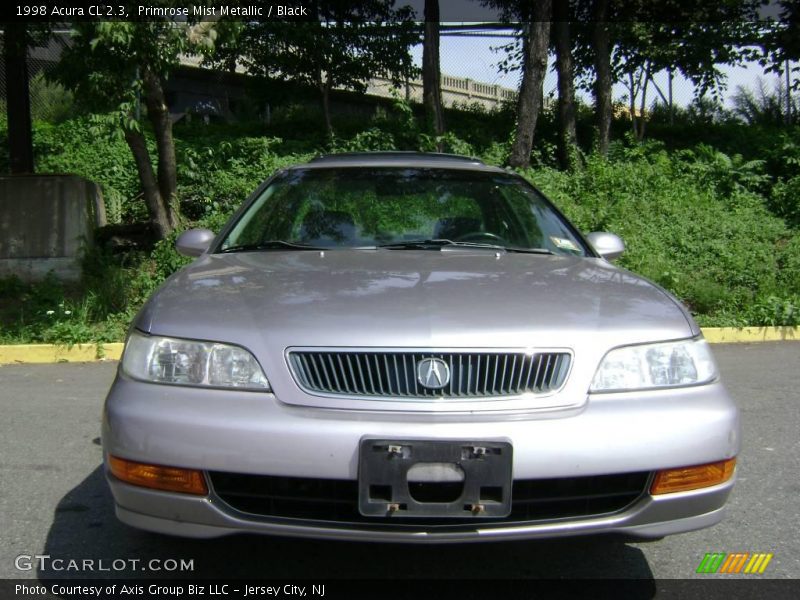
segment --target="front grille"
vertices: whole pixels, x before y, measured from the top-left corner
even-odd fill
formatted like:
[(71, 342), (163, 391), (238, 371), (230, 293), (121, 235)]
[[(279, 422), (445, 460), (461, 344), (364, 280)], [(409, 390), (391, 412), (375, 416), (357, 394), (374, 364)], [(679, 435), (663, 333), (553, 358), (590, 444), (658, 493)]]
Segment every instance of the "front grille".
[[(219, 472), (208, 472), (215, 493), (227, 504), (239, 511), (257, 516), (342, 523), (365, 524), (406, 527), (425, 526), (440, 528), (475, 525), (475, 520), (467, 519), (398, 518), (364, 517), (358, 512), (358, 485), (357, 481), (250, 475)], [(512, 512), (508, 517), (480, 519), (481, 525), (523, 523), (569, 518), (585, 518), (618, 512), (629, 506), (645, 493), (651, 475), (647, 472), (609, 475), (514, 481), (512, 491)]]
[[(370, 351), (342, 349), (338, 350), (294, 350), (289, 353), (289, 363), (296, 382), (304, 389), (312, 393), (401, 398), (466, 398), (514, 396), (527, 393), (544, 394), (558, 389), (565, 383), (572, 355), (565, 352), (549, 352), (530, 354), (519, 352), (440, 352)], [(417, 364), (428, 357), (443, 360), (449, 370), (449, 382), (441, 389), (427, 389), (417, 379)]]

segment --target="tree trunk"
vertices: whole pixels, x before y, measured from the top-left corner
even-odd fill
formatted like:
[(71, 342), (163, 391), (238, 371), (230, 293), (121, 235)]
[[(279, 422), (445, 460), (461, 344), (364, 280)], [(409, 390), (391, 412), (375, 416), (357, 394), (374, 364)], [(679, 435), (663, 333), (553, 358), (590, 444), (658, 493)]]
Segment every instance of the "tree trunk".
[(574, 80), (574, 67), (570, 35), (569, 12), (568, 3), (561, 1), (556, 1), (554, 8), (554, 30), (556, 54), (556, 66), (558, 78), (558, 114), (559, 118), (558, 153), (559, 163), (562, 169), (569, 170), (575, 167), (574, 160), (576, 156), (577, 144)]
[(325, 129), (328, 133), (328, 137), (333, 137), (333, 122), (331, 119), (331, 91), (327, 84), (322, 86), (322, 113), (325, 117)]
[[(423, 102), (425, 109), (428, 130), (438, 137), (445, 132), (441, 90), (440, 62), (439, 47), (440, 43), (439, 26), (439, 0), (425, 0), (425, 21), (422, 64), (423, 68)], [(442, 151), (441, 143), (437, 143), (437, 150)]]
[(595, 17), (593, 41), (594, 48), (596, 77), (595, 84), (596, 118), (598, 130), (598, 149), (603, 156), (607, 155), (610, 139), (610, 131), (612, 116), (612, 100), (611, 49), (608, 18), (608, 0), (595, 0)]
[(141, 132), (125, 128), (124, 132), (126, 141), (134, 157), (145, 201), (150, 218), (156, 228), (159, 239), (164, 239), (173, 230), (159, 187), (152, 165), (144, 136)]
[[(637, 121), (636, 112), (636, 98), (638, 89), (635, 77), (635, 74), (632, 70), (627, 73), (628, 77), (629, 99), (629, 111), (634, 139), (638, 139)], [(641, 73), (639, 77), (641, 78)]]
[(330, 81), (325, 81), (320, 84), (322, 106), (325, 125), (327, 134), (329, 138), (333, 137), (334, 133), (331, 116), (330, 107)]
[(637, 141), (641, 142), (644, 139), (647, 120), (645, 114), (647, 107), (647, 96), (649, 84), (652, 76), (652, 64), (648, 61), (647, 61), (644, 74), (642, 87), (641, 91), (642, 95), (640, 103), (639, 116), (639, 126), (637, 134)]
[[(644, 66), (639, 67), (634, 71), (627, 72), (628, 80), (627, 86), (629, 91), (629, 111), (632, 127), (632, 131), (634, 138), (637, 142), (641, 142), (644, 138), (646, 123), (647, 94), (652, 75), (652, 64), (646, 60)], [(639, 102), (639, 107), (636, 106), (637, 98)]]
[(176, 201), (177, 182), (175, 149), (172, 128), (172, 123), (162, 84), (159, 78), (149, 68), (143, 68), (143, 77), (144, 97), (148, 112), (148, 117), (154, 129), (158, 158), (157, 179), (161, 200), (171, 229), (178, 226), (180, 213)]
[(509, 160), (510, 165), (514, 167), (526, 167), (530, 165), (530, 158), (537, 120), (542, 104), (542, 87), (547, 67), (547, 55), (549, 40), (552, 0), (542, 0), (534, 4), (533, 15), (533, 22), (527, 24), (527, 30), (523, 44), (523, 75), (518, 102), (516, 131)]
[(10, 170), (12, 174), (34, 172), (34, 163), (32, 141), (32, 131), (27, 63), (27, 30), (24, 23), (10, 23), (5, 25), (4, 38), (4, 50), (7, 102), (7, 118)]

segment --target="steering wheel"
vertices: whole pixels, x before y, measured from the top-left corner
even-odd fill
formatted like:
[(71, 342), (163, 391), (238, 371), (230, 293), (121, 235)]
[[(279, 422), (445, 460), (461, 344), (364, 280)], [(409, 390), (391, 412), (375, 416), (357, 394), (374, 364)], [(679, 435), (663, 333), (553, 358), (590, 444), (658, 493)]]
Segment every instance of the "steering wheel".
[(504, 245), (507, 243), (505, 239), (496, 234), (489, 232), (474, 231), (466, 233), (455, 238), (454, 241), (476, 241), (485, 240)]

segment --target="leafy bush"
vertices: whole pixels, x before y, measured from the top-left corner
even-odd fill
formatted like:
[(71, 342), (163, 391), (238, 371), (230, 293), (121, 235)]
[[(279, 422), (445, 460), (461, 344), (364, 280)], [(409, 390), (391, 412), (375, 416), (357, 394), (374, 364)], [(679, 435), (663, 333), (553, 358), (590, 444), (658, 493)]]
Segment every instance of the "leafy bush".
[(695, 149), (679, 152), (678, 156), (687, 170), (700, 184), (712, 189), (719, 194), (730, 196), (736, 192), (743, 191), (764, 192), (771, 182), (771, 178), (764, 171), (765, 160), (745, 160), (741, 154), (728, 155), (705, 144), (700, 144)]
[(792, 98), (788, 107), (786, 103), (786, 95), (783, 80), (779, 77), (775, 80), (773, 88), (769, 89), (766, 82), (759, 76), (756, 81), (754, 90), (743, 86), (738, 86), (732, 98), (734, 115), (751, 125), (782, 125), (787, 121), (787, 107), (791, 121), (795, 119), (798, 112), (797, 102)]
[(720, 322), (757, 325), (790, 324), (797, 318), (791, 308), (796, 305), (797, 280), (800, 276), (800, 244), (784, 223), (766, 210), (761, 197), (744, 189), (731, 191), (725, 186), (711, 185), (697, 177), (697, 160), (685, 155), (675, 157), (660, 149), (649, 151), (638, 148), (610, 163), (593, 155), (582, 172), (567, 174), (551, 169), (529, 170), (523, 174), (545, 191), (583, 231), (607, 230), (617, 233), (626, 241), (627, 251), (620, 264), (655, 281), (673, 292), (687, 304), (704, 324)]
[(284, 166), (305, 160), (308, 156), (290, 154), (283, 156), (276, 154), (274, 148), (282, 143), (281, 138), (255, 137), (245, 137), (221, 140), (217, 134), (194, 138), (191, 145), (184, 143), (178, 143), (178, 195), (184, 215), (192, 221), (220, 212), (228, 214), (242, 203), (262, 181)]
[[(554, 168), (554, 119), (544, 113), (537, 134), (534, 167), (522, 173), (548, 195), (582, 231), (607, 230), (621, 234), (628, 248), (620, 264), (657, 282), (684, 300), (703, 325), (797, 325), (800, 299), (800, 128), (776, 131), (767, 127), (747, 127), (719, 119), (700, 127), (678, 121), (660, 141), (638, 144), (630, 140), (613, 143), (607, 160), (594, 155), (584, 156), (582, 169), (567, 174)], [(433, 150), (441, 144), (446, 151), (479, 156), (489, 164), (504, 165), (508, 156), (513, 119), (512, 111), (487, 112), (474, 105), (446, 113), (447, 133), (438, 138), (424, 132), (419, 108), (399, 99), (378, 109), (371, 119), (350, 119), (332, 140), (320, 133), (306, 104), (273, 111), (272, 123), (179, 123), (175, 128), (178, 169), (178, 197), (188, 226), (203, 226), (218, 232), (229, 216), (259, 184), (277, 170), (323, 152), (373, 150)], [(0, 342), (119, 340), (139, 307), (166, 277), (189, 261), (174, 250), (175, 233), (148, 252), (112, 254), (95, 247), (83, 257), (83, 280), (80, 286), (67, 286), (50, 277), (37, 284), (26, 284), (14, 278), (0, 279)], [(146, 218), (133, 162), (128, 146), (99, 120), (82, 117), (55, 124), (37, 123), (34, 138), (39, 171), (76, 173), (100, 183), (112, 215), (128, 223)], [(590, 139), (584, 131), (592, 116), (587, 114), (578, 119), (579, 138)], [(698, 137), (708, 141), (705, 145), (689, 144)], [(655, 121), (649, 129), (655, 133), (661, 125)]]
[(357, 134), (353, 137), (349, 139), (333, 138), (330, 148), (331, 152), (346, 152), (369, 151), (392, 150), (396, 149), (396, 145), (394, 137), (391, 133), (387, 133), (376, 127), (372, 127)]
[(745, 309), (743, 324), (755, 324), (767, 326), (793, 326), (800, 325), (800, 295), (794, 294), (787, 297), (769, 296), (760, 299)]
[(31, 105), (31, 116), (33, 120), (54, 123), (60, 123), (74, 116), (76, 112), (73, 94), (61, 85), (47, 79), (43, 72), (38, 72), (29, 80), (29, 94), (31, 99), (35, 99)]
[(786, 181), (779, 181), (772, 189), (769, 204), (775, 214), (785, 219), (787, 223), (795, 227), (800, 227), (800, 176), (796, 176)]
[(34, 150), (36, 157), (37, 171), (43, 173), (69, 173), (79, 175), (100, 184), (102, 188), (110, 222), (133, 221), (146, 219), (144, 203), (137, 197), (139, 193), (139, 180), (131, 152), (123, 138), (115, 135), (109, 127), (87, 117), (81, 117), (56, 125), (38, 122), (34, 130)]
[(800, 292), (800, 236), (796, 232), (788, 239), (779, 245), (776, 256), (778, 271), (776, 275), (781, 288), (796, 292)]

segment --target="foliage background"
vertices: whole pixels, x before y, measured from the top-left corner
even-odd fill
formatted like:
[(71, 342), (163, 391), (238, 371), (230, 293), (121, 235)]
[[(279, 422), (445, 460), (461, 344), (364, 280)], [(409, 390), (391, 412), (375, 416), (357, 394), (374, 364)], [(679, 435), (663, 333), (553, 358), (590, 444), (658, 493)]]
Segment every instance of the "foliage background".
[[(618, 263), (657, 282), (685, 302), (703, 326), (796, 325), (800, 317), (800, 128), (755, 119), (749, 122), (733, 113), (694, 106), (677, 111), (671, 124), (655, 110), (648, 125), (649, 142), (635, 142), (624, 117), (614, 122), (616, 140), (606, 159), (591, 151), (591, 111), (581, 106), (578, 124), (582, 168), (569, 173), (556, 167), (554, 114), (545, 111), (538, 126), (533, 167), (521, 173), (541, 190), (583, 231), (608, 230), (621, 234), (629, 249)], [(502, 165), (507, 157), (514, 113), (508, 109), (488, 112), (474, 105), (447, 110), (448, 133), (440, 140), (426, 133), (416, 107), (399, 100), (373, 109), (371, 117), (338, 115), (333, 139), (324, 134), (322, 111), (313, 106), (288, 104), (275, 109), (269, 124), (247, 119), (231, 122), (182, 122), (175, 125), (179, 197), (186, 227), (205, 226), (216, 231), (259, 183), (280, 168), (325, 152), (364, 150), (433, 150), (439, 142), (450, 152), (479, 156), (488, 163)], [(72, 288), (51, 278), (31, 286), (13, 278), (0, 280), (0, 343), (119, 341), (139, 307), (166, 277), (188, 261), (172, 249), (175, 234), (149, 250), (113, 254), (97, 247), (84, 255), (84, 280)], [(101, 184), (112, 219), (129, 224), (146, 219), (130, 150), (102, 117), (74, 114), (66, 101), (57, 114), (35, 122), (35, 149), (38, 172), (76, 173)]]

